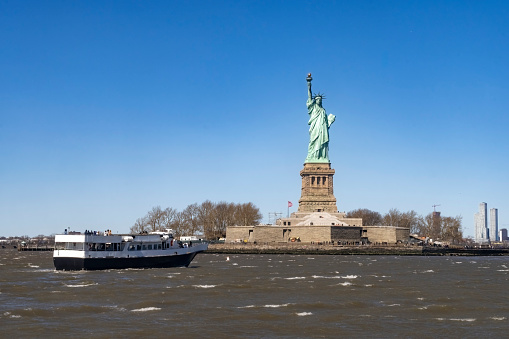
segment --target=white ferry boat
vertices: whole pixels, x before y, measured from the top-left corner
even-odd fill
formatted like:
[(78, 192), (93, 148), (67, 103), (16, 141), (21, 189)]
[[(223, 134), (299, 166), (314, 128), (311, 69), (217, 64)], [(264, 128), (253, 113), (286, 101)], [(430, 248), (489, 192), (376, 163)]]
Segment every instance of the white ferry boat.
[(91, 270), (137, 268), (160, 268), (188, 266), (197, 254), (208, 249), (208, 243), (183, 243), (174, 239), (172, 229), (165, 232), (152, 232), (148, 234), (130, 235), (111, 235), (73, 232), (66, 234), (55, 235), (55, 246), (53, 258), (56, 270)]

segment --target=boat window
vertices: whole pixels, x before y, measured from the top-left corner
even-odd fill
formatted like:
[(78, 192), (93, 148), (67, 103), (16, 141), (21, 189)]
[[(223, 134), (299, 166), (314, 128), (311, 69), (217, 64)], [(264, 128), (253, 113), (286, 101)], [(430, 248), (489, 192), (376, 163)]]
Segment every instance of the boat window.
[(73, 242), (58, 242), (56, 243), (55, 244), (55, 249), (60, 250), (83, 250), (83, 243), (77, 242), (79, 243)]
[(137, 245), (137, 250), (141, 250), (141, 245)]
[(113, 251), (113, 244), (109, 243), (108, 242), (105, 246), (105, 250), (108, 251)]
[(118, 250), (123, 251), (125, 247), (125, 243), (120, 243), (120, 249)]
[(128, 251), (132, 251), (136, 250), (136, 246), (132, 244), (130, 244), (128, 248)]
[(152, 250), (152, 244), (149, 244), (148, 246), (148, 250)]
[(147, 249), (145, 243), (143, 246), (142, 244), (142, 249), (145, 250)]
[(161, 244), (158, 244), (157, 246), (158, 248), (157, 249), (161, 250), (162, 247)]

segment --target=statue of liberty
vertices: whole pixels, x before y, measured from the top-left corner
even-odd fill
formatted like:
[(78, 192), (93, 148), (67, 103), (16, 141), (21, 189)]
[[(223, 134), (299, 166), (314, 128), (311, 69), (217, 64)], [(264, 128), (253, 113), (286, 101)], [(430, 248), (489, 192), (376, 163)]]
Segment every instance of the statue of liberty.
[(330, 163), (328, 155), (329, 133), (329, 128), (335, 120), (335, 116), (330, 113), (328, 117), (325, 110), (322, 106), (322, 100), (326, 98), (320, 93), (312, 95), (311, 86), (312, 77), (310, 72), (307, 77), (308, 93), (307, 105), (309, 117), (308, 125), (310, 125), (309, 130), (310, 139), (309, 141), (308, 152), (305, 163)]

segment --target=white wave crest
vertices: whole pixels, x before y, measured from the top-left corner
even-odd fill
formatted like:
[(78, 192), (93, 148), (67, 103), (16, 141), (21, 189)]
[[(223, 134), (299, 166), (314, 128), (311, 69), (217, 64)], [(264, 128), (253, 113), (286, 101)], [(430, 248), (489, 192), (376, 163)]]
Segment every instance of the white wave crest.
[(290, 277), (286, 278), (283, 279), (287, 280), (301, 280), (306, 278), (304, 277)]
[(157, 311), (161, 310), (161, 308), (155, 307), (145, 307), (147, 308), (143, 308), (131, 310), (133, 312), (142, 312), (153, 311)]
[(452, 318), (448, 320), (454, 321), (469, 322), (477, 321), (476, 320), (475, 318), (474, 318)]
[(98, 283), (92, 283), (88, 284), (81, 284), (73, 285), (65, 284), (64, 286), (73, 288), (86, 287), (91, 286), (98, 285)]
[(311, 312), (299, 312), (301, 313), (296, 313), (297, 316), (308, 316), (314, 314)]
[(490, 319), (500, 321), (508, 319), (505, 317), (490, 317)]
[(359, 276), (355, 275), (346, 275), (348, 276), (344, 276), (341, 278), (348, 279), (355, 279)]
[(213, 288), (217, 286), (218, 285), (193, 285), (193, 287), (200, 288)]
[(263, 307), (268, 308), (273, 308), (286, 307), (291, 304), (287, 303), (285, 304), (279, 304), (281, 305), (273, 304), (268, 304), (263, 306)]
[(313, 275), (312, 278), (319, 279), (355, 279), (359, 276), (355, 275), (337, 276), (325, 276)]
[(350, 282), (344, 282), (342, 283), (337, 284), (343, 286), (349, 286), (353, 284)]

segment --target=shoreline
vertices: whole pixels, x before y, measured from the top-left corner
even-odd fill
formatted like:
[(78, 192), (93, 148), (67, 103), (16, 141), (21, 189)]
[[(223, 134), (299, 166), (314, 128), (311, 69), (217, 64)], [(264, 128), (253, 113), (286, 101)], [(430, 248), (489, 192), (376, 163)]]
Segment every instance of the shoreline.
[(381, 255), (416, 256), (509, 256), (509, 248), (477, 249), (479, 248), (456, 248), (409, 246), (341, 246), (327, 245), (305, 244), (288, 244), (266, 244), (260, 245), (256, 244), (210, 244), (206, 253), (219, 254), (277, 254), (300, 255)]

